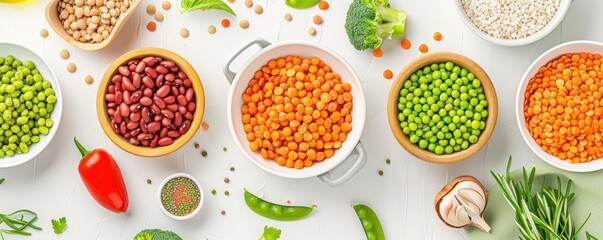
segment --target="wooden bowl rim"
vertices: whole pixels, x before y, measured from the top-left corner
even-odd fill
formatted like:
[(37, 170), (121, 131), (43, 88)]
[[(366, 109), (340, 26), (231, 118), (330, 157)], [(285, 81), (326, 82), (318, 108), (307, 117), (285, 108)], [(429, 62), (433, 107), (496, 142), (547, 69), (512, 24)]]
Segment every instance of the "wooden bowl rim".
[[(472, 60), (462, 55), (449, 52), (437, 52), (421, 56), (410, 62), (397, 76), (390, 90), (387, 106), (388, 120), (391, 131), (399, 144), (411, 154), (420, 159), (429, 162), (442, 164), (447, 163), (455, 163), (467, 159), (479, 151), (482, 147), (486, 145), (491, 136), (496, 125), (498, 112), (498, 102), (496, 92), (492, 83), (486, 72), (476, 63)], [(450, 154), (436, 155), (435, 153), (422, 149), (417, 145), (411, 143), (408, 136), (402, 132), (397, 116), (398, 112), (397, 105), (399, 96), (399, 92), (405, 80), (409, 78), (411, 74), (424, 67), (433, 63), (447, 62), (448, 60), (474, 74), (481, 82), (488, 105), (488, 114), (486, 122), (486, 127), (482, 132), (477, 142), (471, 145), (466, 149)]]
[[(98, 118), (102, 128), (111, 141), (125, 151), (135, 155), (146, 157), (156, 157), (165, 155), (174, 152), (187, 143), (195, 135), (201, 124), (205, 108), (205, 97), (203, 85), (198, 75), (190, 63), (179, 55), (166, 49), (151, 47), (146, 47), (133, 50), (124, 54), (115, 60), (107, 69), (103, 76), (98, 88), (96, 105)], [(178, 138), (176, 138), (172, 144), (165, 146), (159, 146), (154, 148), (132, 145), (123, 137), (114, 133), (110, 125), (109, 117), (106, 113), (106, 101), (104, 96), (113, 75), (117, 72), (117, 68), (122, 65), (133, 59), (140, 59), (149, 56), (156, 56), (174, 61), (187, 75), (192, 82), (195, 95), (196, 108), (189, 130), (184, 134)]]
[(52, 0), (46, 5), (45, 12), (45, 16), (47, 21), (51, 27), (59, 36), (72, 45), (80, 49), (91, 51), (99, 50), (106, 47), (112, 42), (113, 42), (127, 21), (133, 14), (135, 10), (139, 7), (143, 0), (133, 0), (132, 4), (125, 12), (121, 14), (109, 35), (108, 38), (99, 43), (83, 43), (76, 40), (71, 37), (63, 28), (58, 17), (59, 13), (58, 12), (57, 6), (60, 0)]

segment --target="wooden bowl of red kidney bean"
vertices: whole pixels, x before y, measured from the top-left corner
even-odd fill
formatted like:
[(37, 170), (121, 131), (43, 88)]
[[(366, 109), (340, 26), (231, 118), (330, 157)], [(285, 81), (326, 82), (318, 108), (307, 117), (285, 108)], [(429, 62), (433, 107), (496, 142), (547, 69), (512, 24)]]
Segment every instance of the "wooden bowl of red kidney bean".
[(105, 73), (100, 84), (97, 96), (97, 114), (103, 130), (114, 143), (127, 152), (140, 156), (151, 157), (161, 156), (175, 151), (187, 143), (195, 134), (201, 124), (204, 111), (204, 93), (202, 84), (197, 74), (191, 65), (180, 56), (170, 51), (159, 48), (141, 48), (129, 52), (121, 56), (111, 64)]

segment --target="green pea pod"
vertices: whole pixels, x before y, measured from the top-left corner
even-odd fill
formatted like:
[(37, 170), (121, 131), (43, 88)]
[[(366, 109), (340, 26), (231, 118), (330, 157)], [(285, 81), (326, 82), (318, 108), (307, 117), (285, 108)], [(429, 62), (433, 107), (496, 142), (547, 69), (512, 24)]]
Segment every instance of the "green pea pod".
[(247, 205), (251, 210), (260, 215), (270, 219), (284, 221), (292, 221), (302, 219), (306, 217), (312, 213), (316, 206), (314, 205), (308, 207), (304, 206), (289, 206), (281, 205), (269, 202), (262, 199), (252, 194), (245, 189), (244, 192), (244, 198)]
[(360, 221), (361, 222), (367, 238), (367, 240), (385, 240), (385, 236), (383, 231), (382, 226), (377, 216), (373, 210), (369, 207), (363, 204), (356, 205), (352, 205)]
[(299, 9), (303, 9), (311, 7), (319, 3), (321, 1), (319, 0), (286, 0), (285, 3), (288, 6), (292, 8)]

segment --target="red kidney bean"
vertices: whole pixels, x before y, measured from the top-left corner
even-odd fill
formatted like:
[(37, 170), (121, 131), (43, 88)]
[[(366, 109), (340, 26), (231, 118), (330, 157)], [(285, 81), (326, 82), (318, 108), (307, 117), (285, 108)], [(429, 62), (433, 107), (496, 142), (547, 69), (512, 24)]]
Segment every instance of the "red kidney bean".
[(136, 137), (132, 137), (127, 141), (131, 144), (136, 145), (140, 145), (140, 141), (135, 138)]
[(174, 138), (177, 138), (181, 136), (181, 135), (179, 131), (174, 130), (172, 131), (167, 132), (167, 136)]
[(105, 100), (109, 102), (115, 102), (115, 94), (106, 94), (105, 96)]
[(132, 82), (135, 88), (138, 89), (140, 87), (141, 83), (141, 79), (142, 79), (140, 74), (138, 73), (134, 73), (132, 77)]
[(129, 91), (123, 91), (123, 102), (125, 102), (127, 104), (132, 104), (131, 100), (130, 102), (131, 94)]
[(128, 132), (126, 132), (126, 133), (123, 137), (127, 139), (129, 139), (131, 136), (132, 135)]
[(184, 96), (185, 94), (186, 101), (191, 102), (193, 100), (194, 96), (194, 92), (193, 88), (188, 88), (185, 93)]
[(153, 99), (154, 103), (161, 109), (165, 108), (166, 106), (166, 105), (165, 101), (157, 96), (154, 96)]
[(150, 143), (150, 141), (148, 140), (142, 140), (144, 141), (140, 141), (140, 145), (141, 144), (146, 147), (148, 147)]
[(171, 111), (174, 112), (178, 111), (178, 105), (176, 104), (169, 104), (170, 105), (166, 106), (166, 110), (167, 109)]
[(140, 99), (140, 103), (144, 106), (151, 106), (153, 102), (152, 102), (151, 98), (150, 98), (146, 96), (145, 96), (141, 98)]
[(150, 76), (146, 76), (142, 78), (142, 81), (143, 85), (147, 87), (147, 89), (150, 89), (154, 87), (155, 85), (155, 84), (151, 77)]
[(127, 77), (124, 76), (122, 79), (123, 86), (126, 90), (131, 91), (133, 92), (137, 90), (137, 89), (133, 84), (131, 80)]
[(161, 124), (164, 126), (167, 126), (171, 124), (171, 120), (168, 118), (164, 118), (161, 120)]
[(122, 135), (126, 133), (127, 129), (126, 128), (126, 123), (122, 121), (120, 124), (119, 128), (120, 132)]
[(173, 139), (169, 137), (165, 137), (160, 139), (159, 138), (158, 144), (161, 146), (165, 146), (169, 145), (173, 143)]
[(128, 122), (126, 126), (128, 130), (133, 130), (139, 127), (139, 123), (137, 122)]
[(134, 72), (136, 68), (136, 67), (139, 62), (134, 63), (136, 64), (130, 64), (128, 67), (131, 72)]
[(178, 74), (179, 79), (185, 80), (186, 78), (187, 80), (187, 75), (183, 72), (185, 71), (179, 71)]
[(119, 74), (116, 75), (111, 78), (111, 82), (114, 83), (114, 84), (122, 81), (122, 78), (123, 76)]
[(142, 132), (141, 128), (139, 128), (141, 127), (137, 128), (129, 132), (131, 136), (136, 136)]
[(186, 109), (190, 112), (191, 112), (191, 113), (195, 111), (196, 108), (196, 104), (194, 102), (190, 102), (186, 105)]
[(190, 112), (188, 112), (184, 114), (184, 117), (189, 120), (193, 120), (193, 114)]
[(169, 124), (171, 125), (166, 126), (167, 129), (171, 131), (173, 130), (177, 130), (179, 128), (177, 127), (173, 124)]
[(122, 85), (121, 82), (116, 82), (118, 83), (114, 83), (116, 91), (123, 91)]
[(147, 97), (152, 97), (153, 95), (153, 90), (149, 88), (145, 88), (143, 91), (143, 95)]
[(155, 134), (153, 139), (151, 141), (149, 146), (153, 148), (156, 147), (157, 147), (159, 139), (159, 136), (156, 134)]
[(116, 120), (112, 120), (111, 123), (111, 127), (113, 131), (117, 134), (119, 134), (119, 124), (114, 121)]
[(174, 86), (181, 86), (183, 83), (184, 82), (180, 79), (176, 79), (173, 83)]
[(134, 92), (129, 99), (131, 103), (137, 103), (143, 96), (142, 92), (140, 90), (135, 92)]
[(121, 104), (123, 99), (123, 94), (120, 90), (119, 92), (116, 92), (115, 95), (115, 99), (114, 99), (116, 104)]
[(190, 120), (186, 120), (186, 122), (185, 120), (181, 126), (180, 126), (179, 131), (182, 135), (183, 134), (189, 130), (191, 123), (191, 121)]
[(142, 73), (145, 68), (147, 64), (143, 61), (142, 61), (136, 65), (135, 72), (140, 73)]
[(144, 71), (145, 71), (146, 74), (152, 78), (157, 78), (157, 72), (160, 72), (158, 71), (157, 71), (150, 67), (146, 67)]
[(184, 95), (186, 92), (186, 88), (183, 86), (179, 86), (178, 89), (179, 95)]
[(110, 108), (116, 108), (118, 105), (114, 102), (109, 102), (108, 104), (107, 102), (107, 107)]
[(192, 82), (191, 80), (187, 78), (188, 79), (186, 79), (183, 81), (183, 85), (188, 88), (192, 87)]
[(178, 88), (174, 86), (172, 86), (171, 89), (171, 93), (175, 96), (181, 95), (179, 93), (179, 92)]
[(139, 123), (140, 128), (142, 133), (148, 133), (147, 123), (146, 125), (145, 122), (142, 120), (140, 120)]
[(142, 107), (143, 106), (139, 103), (135, 103), (129, 106), (129, 108), (131, 113), (136, 113), (140, 111)]
[(156, 63), (156, 59), (154, 57), (150, 56), (148, 57), (146, 57), (141, 60), (142, 61), (146, 63), (147, 65), (151, 66), (155, 64)]
[(146, 123), (150, 122), (150, 118), (149, 109), (148, 107), (143, 107), (141, 111), (142, 119), (145, 123)]
[(166, 104), (171, 104), (175, 103), (176, 99), (176, 97), (174, 96), (169, 96), (162, 99), (164, 100)]
[(155, 67), (155, 71), (156, 71), (162, 74), (166, 74), (169, 73), (169, 69), (161, 65), (159, 65)]
[(178, 113), (175, 113), (174, 118), (174, 122), (173, 122), (175, 126), (180, 127), (182, 125), (183, 119), (182, 114), (180, 112), (176, 112)]
[(179, 71), (179, 70), (178, 66), (174, 66), (174, 67), (169, 68), (171, 72), (174, 72), (175, 73)]
[(160, 113), (165, 117), (170, 119), (174, 118), (174, 113), (171, 111), (167, 109), (161, 109)]
[(137, 136), (136, 138), (140, 141), (147, 140), (151, 140), (153, 137), (153, 135), (149, 133), (142, 133), (138, 135)]
[(159, 57), (155, 57), (156, 62), (162, 62), (163, 60), (163, 58)]
[(119, 106), (119, 110), (121, 114), (122, 117), (127, 117), (130, 113), (128, 105), (124, 103), (121, 103)]
[(165, 85), (161, 87), (156, 91), (156, 94), (158, 97), (163, 98), (167, 96), (169, 94), (170, 88), (170, 87)]
[(123, 119), (123, 118), (120, 112), (120, 109), (116, 109), (116, 111), (114, 113), (113, 118), (115, 122), (119, 124), (122, 123)]
[(138, 64), (139, 60), (132, 60), (128, 61), (128, 64), (126, 65), (134, 65)]
[(125, 66), (120, 66), (119, 68), (118, 66), (118, 71), (121, 75), (125, 76), (129, 76), (130, 74), (130, 70)]
[(151, 107), (151, 111), (154, 115), (155, 114), (159, 115), (161, 110), (156, 104), (153, 104)]
[(116, 110), (112, 108), (108, 108), (107, 110), (107, 114), (110, 116), (113, 116), (114, 115)]
[(165, 75), (161, 74), (160, 74), (155, 81), (155, 85), (158, 87), (162, 86), (164, 84), (163, 81), (165, 77)]
[(108, 87), (108, 92), (112, 94), (113, 94), (117, 91), (115, 91), (115, 87), (116, 86), (112, 85)]
[(175, 66), (175, 63), (174, 62), (169, 60), (164, 60), (166, 61), (163, 61), (159, 64), (167, 68), (171, 68)]
[(141, 113), (139, 112), (135, 112), (137, 113), (131, 113), (129, 116), (130, 120), (133, 121), (138, 122), (141, 118)]
[(147, 125), (147, 130), (151, 133), (153, 133), (160, 130), (161, 128), (161, 124), (158, 122), (152, 122)]
[(187, 100), (185, 96), (181, 95), (180, 94), (177, 98), (177, 101), (180, 106), (186, 106), (187, 102)]
[(183, 114), (185, 114), (187, 111), (186, 107), (182, 106), (179, 106), (178, 109), (178, 113)]
[(173, 74), (170, 73), (165, 75), (165, 80), (170, 81), (170, 82), (175, 80), (176, 78), (177, 77)]
[(162, 137), (168, 136), (167, 135), (167, 134), (169, 130), (167, 128), (163, 127), (160, 132), (159, 136)]
[(158, 114), (153, 116), (153, 121), (156, 122), (161, 122), (161, 121), (163, 118), (163, 116)]

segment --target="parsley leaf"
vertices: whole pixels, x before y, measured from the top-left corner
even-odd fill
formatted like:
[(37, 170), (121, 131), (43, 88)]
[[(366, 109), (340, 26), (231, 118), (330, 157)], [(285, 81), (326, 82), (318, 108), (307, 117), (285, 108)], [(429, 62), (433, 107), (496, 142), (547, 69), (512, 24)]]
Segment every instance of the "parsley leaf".
[(258, 240), (277, 240), (280, 238), (281, 230), (270, 226), (265, 226), (264, 228), (264, 232), (262, 235)]
[(65, 229), (67, 226), (66, 218), (64, 217), (62, 217), (57, 220), (53, 219), (51, 221), (52, 226), (55, 234), (62, 234)]
[(194, 11), (197, 10), (202, 10), (215, 9), (224, 11), (236, 16), (236, 15), (232, 9), (225, 3), (221, 0), (181, 0), (181, 6), (182, 8), (181, 13)]

